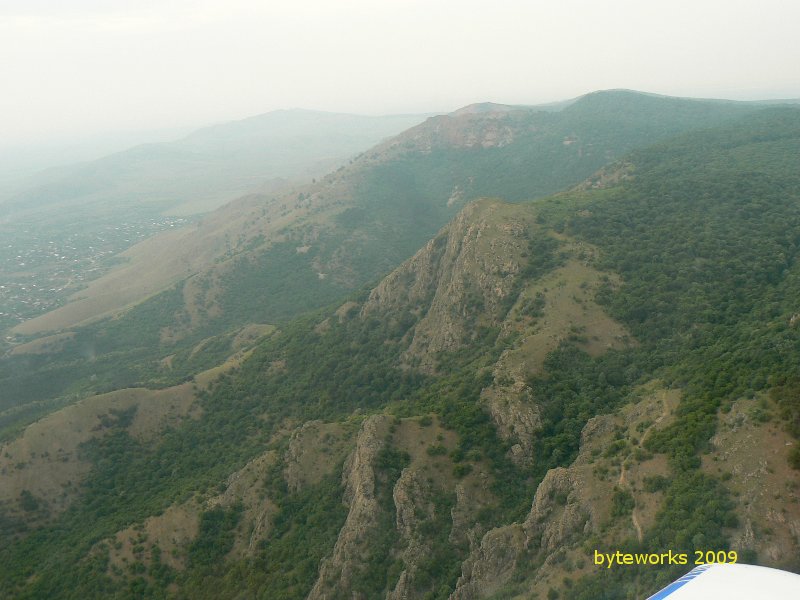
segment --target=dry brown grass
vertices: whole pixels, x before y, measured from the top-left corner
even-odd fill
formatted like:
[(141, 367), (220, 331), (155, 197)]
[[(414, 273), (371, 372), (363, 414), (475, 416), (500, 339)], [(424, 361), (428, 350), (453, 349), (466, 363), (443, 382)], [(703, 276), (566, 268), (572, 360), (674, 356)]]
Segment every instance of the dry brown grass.
[(145, 441), (157, 435), (166, 424), (174, 425), (190, 415), (195, 398), (191, 383), (161, 390), (127, 389), (87, 398), (47, 416), (27, 427), (21, 436), (0, 446), (0, 505), (17, 512), (20, 493), (26, 489), (37, 498), (44, 501), (53, 515), (66, 508), (78, 492), (78, 486), (90, 469), (90, 464), (79, 457), (78, 448), (84, 442), (106, 434), (109, 424), (114, 418), (112, 412), (136, 407), (136, 413), (128, 430), (133, 437)]
[[(523, 379), (529, 375), (541, 373), (546, 356), (567, 339), (574, 339), (578, 346), (594, 357), (612, 349), (620, 349), (635, 343), (623, 325), (610, 318), (593, 299), (595, 292), (605, 274), (577, 259), (571, 258), (564, 265), (529, 285), (520, 295), (503, 326), (505, 333), (518, 332), (522, 336), (515, 346), (505, 352), (497, 366), (518, 379)], [(543, 294), (545, 300), (542, 317), (532, 317), (519, 313), (524, 305), (538, 295)]]
[[(776, 408), (765, 396), (754, 400), (738, 400), (728, 413), (721, 413), (717, 432), (712, 440), (714, 451), (703, 457), (703, 469), (710, 474), (723, 478), (735, 497), (740, 523), (733, 536), (733, 549), (751, 548), (757, 552), (759, 561), (766, 565), (794, 569), (800, 568), (800, 471), (791, 469), (787, 460), (789, 450), (795, 442), (783, 429), (775, 417)], [(765, 422), (758, 416), (772, 413), (772, 418)]]
[(109, 549), (109, 566), (113, 575), (116, 569), (124, 573), (134, 562), (150, 563), (152, 559), (152, 548), (157, 545), (161, 551), (161, 562), (179, 571), (185, 567), (185, 548), (197, 535), (199, 528), (199, 509), (193, 501), (183, 504), (169, 507), (161, 515), (150, 517), (141, 524), (124, 529), (104, 542)]
[(9, 353), (12, 357), (26, 354), (46, 354), (58, 352), (62, 349), (65, 343), (74, 338), (74, 332), (66, 332), (36, 339), (32, 341), (14, 346)]

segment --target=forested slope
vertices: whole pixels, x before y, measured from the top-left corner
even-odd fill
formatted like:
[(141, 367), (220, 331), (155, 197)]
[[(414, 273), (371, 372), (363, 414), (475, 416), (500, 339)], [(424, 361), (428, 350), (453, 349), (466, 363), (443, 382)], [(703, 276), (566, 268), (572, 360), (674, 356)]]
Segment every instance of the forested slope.
[(0, 550), (0, 577), (5, 597), (118, 597), (407, 598), (639, 598), (678, 574), (682, 568), (595, 569), (591, 551), (685, 552), (735, 549), (748, 562), (800, 570), (800, 458), (800, 400), (798, 319), (800, 227), (800, 110), (767, 109), (718, 128), (692, 132), (629, 155), (575, 189), (531, 204), (484, 200), (469, 205), (411, 258), (373, 289), (356, 294), (347, 303), (285, 323), (235, 368), (209, 386), (197, 381), (195, 417), (166, 427), (155, 441), (143, 442), (129, 432), (129, 416), (111, 414), (102, 431), (81, 447), (82, 458), (92, 465), (79, 483), (82, 492), (64, 509), (26, 491), (3, 507), (3, 533), (11, 541)]
[[(209, 216), (192, 231), (169, 240), (158, 238), (137, 247), (124, 266), (95, 282), (64, 307), (18, 327), (20, 342), (49, 329), (71, 328), (75, 335), (49, 353), (12, 355), (0, 361), (0, 381), (7, 392), (7, 407), (16, 411), (0, 417), (10, 424), (22, 423), (38, 410), (31, 402), (80, 397), (88, 391), (104, 391), (139, 385), (171, 385), (227, 356), (227, 341), (248, 323), (278, 324), (342, 298), (363, 286), (374, 282), (409, 257), (470, 200), (491, 195), (515, 202), (533, 199), (578, 183), (615, 158), (676, 133), (724, 121), (757, 109), (753, 104), (678, 99), (621, 91), (591, 93), (559, 111), (502, 106), (483, 112), (463, 111), (433, 118), (368, 151), (342, 169), (284, 196), (249, 196)], [(161, 286), (177, 281), (171, 289), (153, 295)], [(91, 316), (95, 322), (75, 328)], [(137, 297), (137, 285), (147, 292)], [(148, 296), (131, 309), (127, 305)]]

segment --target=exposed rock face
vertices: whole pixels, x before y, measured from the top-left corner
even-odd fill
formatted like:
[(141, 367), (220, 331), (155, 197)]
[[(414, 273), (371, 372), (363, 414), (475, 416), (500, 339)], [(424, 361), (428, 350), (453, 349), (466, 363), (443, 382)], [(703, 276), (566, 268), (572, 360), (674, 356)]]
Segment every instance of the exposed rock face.
[(508, 300), (521, 269), (522, 254), (527, 246), (526, 229), (533, 214), (521, 207), (484, 199), (466, 206), (451, 224), (447, 226), (417, 254), (381, 282), (372, 292), (362, 310), (362, 316), (381, 314), (397, 320), (417, 320), (405, 358), (410, 364), (418, 360), (423, 370), (434, 371), (436, 353), (459, 349), (473, 340), (480, 325), (497, 326), (504, 317), (509, 305)]
[(459, 579), (455, 591), (450, 595), (451, 600), (471, 600), (490, 597), (494, 593), (510, 578), (516, 567), (517, 561), (525, 549), (525, 533), (523, 527), (516, 523), (489, 531), (483, 538), (479, 547), (472, 552), (462, 566), (462, 575)]
[(505, 440), (515, 442), (511, 449), (511, 459), (519, 466), (531, 464), (533, 460), (533, 451), (532, 447), (534, 434), (541, 428), (541, 420), (538, 406), (534, 402), (531, 388), (521, 381), (517, 381), (510, 385), (499, 385), (495, 384), (483, 390), (481, 398), (488, 410), (497, 428), (498, 434)]
[(442, 268), (443, 259), (447, 244), (449, 225), (404, 264), (386, 277), (371, 293), (361, 312), (362, 316), (379, 315), (386, 314), (395, 319), (406, 312), (419, 317), (425, 314), (429, 308), (437, 287), (437, 277)]
[(288, 488), (292, 493), (300, 490), (305, 480), (305, 474), (302, 466), (303, 460), (303, 456), (308, 448), (308, 432), (318, 429), (321, 424), (321, 421), (310, 421), (305, 423), (297, 430), (292, 433), (285, 456), (286, 467), (284, 471), (284, 476)]
[(369, 545), (372, 533), (378, 525), (381, 508), (375, 494), (375, 475), (374, 465), (377, 457), (384, 444), (384, 438), (388, 429), (390, 417), (377, 415), (369, 418), (364, 422), (358, 436), (355, 449), (348, 459), (343, 472), (344, 500), (349, 507), (349, 512), (345, 523), (340, 532), (331, 556), (322, 562), (317, 580), (308, 596), (308, 600), (326, 600), (336, 598), (350, 597), (351, 582)]
[(208, 509), (217, 506), (232, 506), (238, 503), (242, 504), (243, 510), (238, 533), (231, 554), (239, 556), (251, 555), (256, 551), (259, 542), (266, 538), (271, 528), (273, 518), (278, 509), (272, 501), (263, 494), (266, 473), (277, 458), (275, 451), (268, 451), (248, 462), (244, 467), (228, 477), (226, 490), (218, 496), (209, 500)]
[(338, 423), (324, 423), (320, 421), (309, 421), (293, 432), (284, 458), (286, 466), (284, 475), (288, 488), (291, 492), (297, 492), (305, 486), (317, 483), (324, 477), (334, 473), (353, 446), (353, 432), (351, 427)]
[(416, 597), (413, 585), (419, 564), (428, 557), (429, 545), (418, 530), (421, 523), (426, 519), (434, 519), (435, 507), (430, 498), (431, 487), (429, 483), (425, 482), (414, 469), (407, 468), (403, 471), (394, 488), (393, 496), (396, 509), (396, 525), (405, 548), (401, 556), (406, 567), (400, 576), (395, 588), (387, 594), (386, 600), (409, 600)]
[(523, 524), (515, 523), (494, 529), (485, 534), (479, 547), (475, 548), (462, 566), (462, 575), (450, 600), (472, 600), (489, 597), (509, 581), (520, 559), (527, 553), (548, 565), (555, 552), (578, 537), (597, 530), (601, 518), (593, 510), (589, 499), (585, 493), (580, 472), (573, 467), (551, 469), (538, 487), (529, 513)]
[(439, 115), (431, 118), (374, 149), (374, 154), (382, 160), (408, 152), (427, 154), (436, 149), (443, 148), (483, 148), (502, 147), (511, 143), (519, 136), (529, 131), (535, 131), (535, 127), (529, 121), (531, 109), (520, 107), (486, 103), (482, 105), (470, 105), (448, 115)]
[(549, 471), (537, 489), (531, 510), (523, 525), (526, 535), (526, 546), (531, 550), (549, 555), (578, 534), (589, 533), (598, 525), (593, 517), (591, 506), (585, 500), (577, 473), (573, 469), (557, 468)]
[[(486, 529), (477, 519), (477, 515), (481, 509), (487, 507), (486, 500), (478, 498), (473, 489), (469, 490), (464, 482), (456, 484), (455, 489), (456, 503), (451, 510), (452, 528), (448, 539), (450, 543), (456, 546), (460, 545), (466, 548), (474, 548), (479, 542)], [(489, 487), (488, 475), (483, 474), (481, 486), (484, 490)]]
[[(643, 525), (653, 522), (660, 496), (642, 490), (642, 478), (649, 474), (663, 475), (668, 472), (663, 457), (652, 457), (638, 463), (633, 457), (652, 428), (664, 427), (668, 422), (680, 396), (680, 392), (664, 389), (658, 381), (640, 387), (641, 399), (636, 403), (623, 406), (617, 413), (595, 416), (587, 422), (581, 433), (579, 454), (571, 465), (549, 470), (537, 488), (528, 514), (522, 523), (514, 523), (489, 531), (462, 565), (462, 575), (451, 598), (462, 600), (489, 598), (505, 586), (516, 586), (517, 597), (542, 597), (552, 587), (558, 588), (566, 574), (561, 561), (586, 558), (580, 543), (602, 529), (605, 542), (611, 544), (631, 537)], [(636, 505), (630, 516), (613, 517), (612, 498), (616, 487), (633, 493)], [(625, 442), (627, 455), (605, 452), (615, 442)], [(516, 571), (525, 581), (512, 580)], [(522, 561), (525, 570), (516, 569)]]

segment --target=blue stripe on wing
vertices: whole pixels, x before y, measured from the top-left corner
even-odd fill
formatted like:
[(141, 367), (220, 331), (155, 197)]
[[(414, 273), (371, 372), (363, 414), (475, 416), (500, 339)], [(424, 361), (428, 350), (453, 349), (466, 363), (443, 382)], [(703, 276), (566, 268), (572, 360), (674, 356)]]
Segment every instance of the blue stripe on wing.
[(646, 600), (662, 600), (690, 581), (698, 576), (711, 567), (711, 564), (705, 564), (696, 567), (688, 573), (650, 597)]

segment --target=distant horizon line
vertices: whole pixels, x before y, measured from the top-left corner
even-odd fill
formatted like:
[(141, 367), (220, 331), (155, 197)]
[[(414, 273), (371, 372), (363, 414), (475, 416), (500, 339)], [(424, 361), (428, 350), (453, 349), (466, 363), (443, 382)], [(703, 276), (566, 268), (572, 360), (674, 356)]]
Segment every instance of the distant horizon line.
[[(568, 106), (584, 97), (599, 93), (624, 92), (654, 97), (688, 100), (744, 103), (785, 104), (800, 104), (800, 96), (796, 97), (763, 97), (747, 99), (739, 99), (720, 96), (714, 97), (665, 94), (621, 87), (598, 89), (563, 99), (531, 103), (513, 103), (494, 100), (479, 100), (448, 110), (409, 111), (376, 113), (340, 111), (298, 106), (276, 108), (242, 117), (223, 118), (199, 124), (123, 129), (105, 129), (86, 134), (58, 134), (51, 138), (39, 138), (28, 141), (0, 141), (0, 159), (17, 154), (61, 153), (83, 149), (84, 153), (97, 155), (80, 158), (72, 162), (90, 161), (107, 155), (125, 151), (143, 145), (176, 142), (195, 133), (207, 129), (260, 118), (279, 113), (304, 113), (346, 117), (369, 118), (405, 118), (414, 117), (429, 118), (435, 116), (457, 114), (482, 105), (504, 106), (509, 108), (530, 109), (552, 107), (560, 105)], [(93, 146), (97, 148), (94, 152), (90, 150)]]
[(50, 148), (54, 149), (108, 142), (115, 138), (150, 136), (161, 138), (150, 142), (142, 141), (131, 145), (177, 141), (182, 136), (189, 135), (202, 129), (250, 120), (281, 112), (301, 112), (341, 116), (382, 118), (427, 117), (457, 113), (470, 107), (490, 104), (518, 108), (535, 108), (571, 103), (592, 94), (612, 92), (627, 92), (655, 97), (705, 101), (720, 101), (742, 103), (800, 103), (800, 97), (782, 96), (766, 94), (762, 97), (747, 99), (742, 99), (719, 96), (698, 96), (666, 94), (621, 87), (592, 90), (575, 96), (540, 102), (504, 102), (496, 100), (478, 100), (447, 110), (434, 110), (387, 112), (366, 112), (333, 110), (300, 106), (281, 107), (240, 117), (227, 117), (194, 124), (167, 126), (151, 126), (136, 128), (102, 129), (84, 135), (63, 133), (50, 138), (38, 137), (29, 141), (19, 141), (9, 142), (0, 140), (0, 153), (19, 149), (42, 150)]

